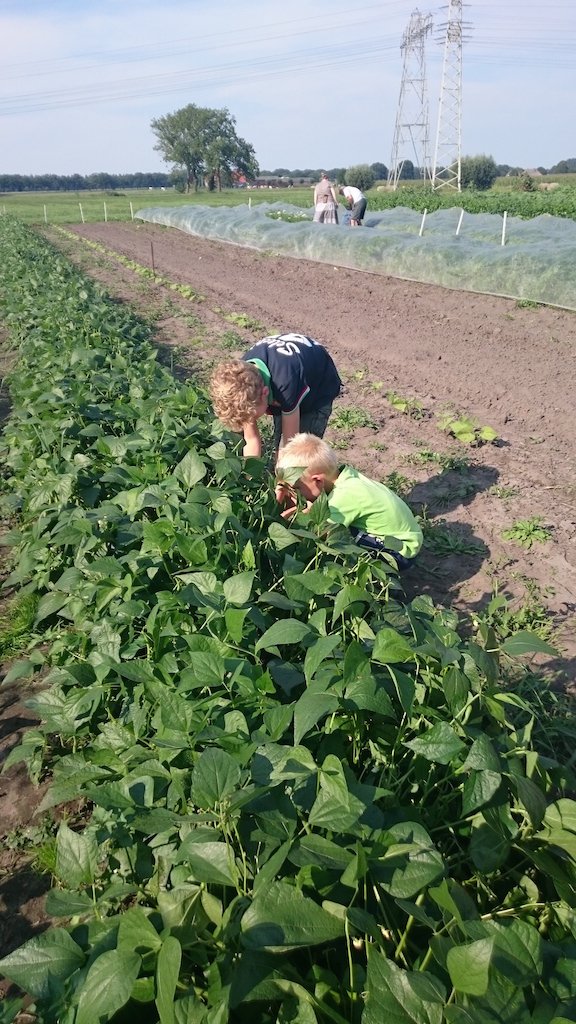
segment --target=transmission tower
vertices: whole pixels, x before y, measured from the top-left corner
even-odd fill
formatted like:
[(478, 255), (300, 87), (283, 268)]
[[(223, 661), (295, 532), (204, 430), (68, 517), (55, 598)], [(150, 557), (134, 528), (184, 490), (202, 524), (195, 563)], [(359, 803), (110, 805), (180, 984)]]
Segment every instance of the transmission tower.
[(463, 7), (463, 0), (449, 0), (447, 22), (440, 25), (440, 30), (444, 32), (444, 53), (439, 105), (437, 130), (432, 177), (432, 185), (435, 190), (442, 188), (451, 188), (461, 192), (461, 132), (462, 110), (462, 51), (464, 23), (462, 19)]
[(432, 28), (432, 15), (422, 15), (417, 9), (412, 12), (409, 24), (402, 37), (401, 50), (403, 57), (403, 68), (396, 121), (393, 140), (391, 163), (388, 179), (389, 184), (396, 190), (405, 162), (409, 157), (419, 167), (424, 178), (431, 177), (429, 146), (429, 116), (426, 85), (425, 50), (425, 41)]

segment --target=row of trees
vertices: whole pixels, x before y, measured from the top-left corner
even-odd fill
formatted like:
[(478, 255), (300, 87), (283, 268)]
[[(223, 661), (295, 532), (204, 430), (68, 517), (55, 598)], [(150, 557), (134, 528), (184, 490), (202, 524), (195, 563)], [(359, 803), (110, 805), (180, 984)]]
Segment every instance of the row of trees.
[(172, 174), (160, 172), (138, 172), (130, 174), (113, 174), (100, 172), (87, 175), (58, 175), (54, 174), (32, 175), (0, 174), (0, 192), (71, 191), (87, 191), (91, 190), (120, 191), (126, 189), (167, 187), (173, 184)]
[[(267, 170), (262, 170), (260, 175), (270, 177), (292, 179), (293, 181), (304, 180), (317, 180), (323, 172), (327, 173), (332, 181), (344, 181), (346, 173), (349, 169), (345, 167), (340, 167), (328, 168), (324, 166), (320, 168), (300, 168), (292, 170), (283, 167), (277, 168), (271, 171)], [(369, 165), (360, 165), (369, 167), (374, 180), (385, 181), (388, 176), (388, 169), (384, 163), (379, 162), (375, 162)]]

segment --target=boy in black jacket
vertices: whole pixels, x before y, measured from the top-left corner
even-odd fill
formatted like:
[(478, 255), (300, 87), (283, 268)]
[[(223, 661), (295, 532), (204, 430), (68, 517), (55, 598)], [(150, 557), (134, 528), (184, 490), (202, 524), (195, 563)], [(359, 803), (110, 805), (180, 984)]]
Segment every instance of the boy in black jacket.
[(318, 341), (298, 333), (288, 333), (264, 338), (249, 349), (241, 359), (230, 360), (219, 365), (213, 372), (210, 389), (211, 396), (217, 416), (229, 429), (243, 431), (245, 443), (243, 454), (247, 456), (261, 456), (262, 442), (257, 420), (264, 414), (274, 415), (276, 451), (298, 432), (304, 431), (323, 437), (332, 409), (333, 400), (340, 394), (341, 381), (333, 361), (326, 349)]

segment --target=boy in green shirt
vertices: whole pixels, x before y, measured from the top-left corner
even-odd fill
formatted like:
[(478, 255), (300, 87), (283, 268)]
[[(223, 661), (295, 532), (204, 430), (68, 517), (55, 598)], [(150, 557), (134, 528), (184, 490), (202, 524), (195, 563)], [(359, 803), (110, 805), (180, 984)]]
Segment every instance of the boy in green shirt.
[(335, 453), (326, 442), (311, 434), (297, 433), (280, 451), (276, 467), (279, 482), (276, 488), (276, 497), (280, 503), (287, 506), (282, 514), (286, 517), (293, 515), (296, 508), (289, 486), (281, 482), (282, 469), (302, 468), (302, 475), (293, 487), (306, 499), (309, 508), (322, 492), (327, 495), (330, 521), (348, 526), (356, 543), (378, 554), (387, 553), (393, 556), (400, 570), (408, 568), (412, 564), (422, 545), (423, 538), (422, 531), (412, 512), (402, 499), (382, 483), (370, 479), (351, 466), (340, 467)]

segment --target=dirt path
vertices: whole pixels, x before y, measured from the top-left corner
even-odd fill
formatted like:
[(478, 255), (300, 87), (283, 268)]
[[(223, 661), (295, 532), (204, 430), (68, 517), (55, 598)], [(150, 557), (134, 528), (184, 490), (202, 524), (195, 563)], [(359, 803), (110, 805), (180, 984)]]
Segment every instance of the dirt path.
[[(522, 306), (513, 300), (445, 289), (275, 255), (193, 237), (155, 224), (113, 224), (74, 226), (73, 232), (147, 268), (153, 257), (156, 273), (176, 284), (187, 284), (205, 297), (202, 303), (190, 303), (86, 246), (73, 246), (70, 253), (113, 294), (144, 310), (155, 306), (160, 341), (176, 348), (182, 373), (204, 376), (213, 363), (229, 356), (231, 324), (246, 345), (267, 333), (294, 329), (314, 336), (331, 350), (347, 384), (337, 410), (360, 410), (371, 417), (375, 427), (352, 428), (334, 415), (328, 437), (343, 452), (342, 457), (381, 479), (395, 472), (393, 482), (427, 518), (432, 537), (416, 587), (439, 601), (474, 612), (483, 609), (495, 589), (511, 598), (515, 609), (527, 609), (529, 627), (550, 612), (562, 642), (561, 678), (575, 679), (574, 614), (576, 610), (576, 464), (574, 438), (576, 427), (576, 314), (550, 308)], [(437, 417), (448, 407), (498, 431), (500, 443), (470, 450), (439, 430)], [(536, 516), (551, 530), (550, 540), (527, 549), (501, 535), (517, 521)], [(416, 418), (394, 411), (384, 395), (389, 390), (422, 403), (424, 417)], [(472, 462), (458, 474), (438, 460), (456, 452)]]

